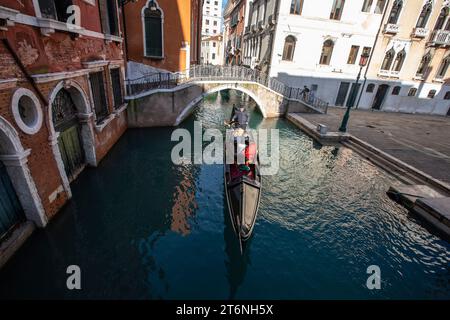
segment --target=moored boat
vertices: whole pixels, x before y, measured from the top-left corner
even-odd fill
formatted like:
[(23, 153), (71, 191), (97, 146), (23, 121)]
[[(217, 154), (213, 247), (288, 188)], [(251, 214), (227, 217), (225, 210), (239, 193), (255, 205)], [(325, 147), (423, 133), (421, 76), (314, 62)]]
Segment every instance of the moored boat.
[[(242, 252), (244, 243), (250, 238), (255, 224), (260, 202), (261, 192), (261, 175), (259, 169), (259, 160), (256, 142), (248, 131), (247, 131), (238, 128), (227, 132), (225, 144), (225, 159), (224, 172), (225, 190), (230, 218), (235, 232), (237, 234)], [(239, 154), (242, 154), (240, 159), (243, 159), (243, 163), (239, 163)], [(233, 152), (232, 158), (229, 153), (227, 158), (227, 153)]]

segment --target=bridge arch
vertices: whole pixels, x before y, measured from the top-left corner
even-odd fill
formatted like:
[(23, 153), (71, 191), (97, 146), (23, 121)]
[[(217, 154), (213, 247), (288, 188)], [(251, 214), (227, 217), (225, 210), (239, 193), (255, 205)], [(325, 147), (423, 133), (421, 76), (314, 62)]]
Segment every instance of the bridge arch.
[(227, 83), (206, 82), (202, 82), (205, 89), (201, 95), (195, 99), (190, 102), (181, 112), (176, 119), (175, 124), (177, 126), (188, 117), (202, 100), (207, 96), (211, 94), (225, 90), (235, 90), (243, 93), (251, 97), (255, 102), (259, 111), (260, 111), (265, 119), (267, 116), (267, 110), (265, 104), (261, 100), (256, 93), (249, 89), (243, 86), (242, 83), (237, 82)]

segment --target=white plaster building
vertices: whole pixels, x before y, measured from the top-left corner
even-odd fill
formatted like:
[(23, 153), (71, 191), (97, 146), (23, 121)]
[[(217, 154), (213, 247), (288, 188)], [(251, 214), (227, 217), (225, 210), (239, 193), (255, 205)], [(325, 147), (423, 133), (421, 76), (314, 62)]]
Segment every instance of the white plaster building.
[(210, 36), (220, 34), (222, 31), (222, 23), (223, 25), (222, 16), (222, 6), (223, 0), (204, 0), (203, 9), (202, 32), (202, 36)]
[(388, 0), (375, 0), (371, 1), (359, 0), (320, 0), (320, 6), (317, 0), (280, 0), (274, 46), (271, 59), (270, 76), (277, 78), (291, 86), (296, 87), (308, 86), (316, 96), (328, 102), (332, 105), (345, 106), (349, 101), (349, 87), (352, 86), (360, 69), (359, 60), (363, 51), (371, 52), (382, 21), (384, 9)]
[(201, 47), (201, 63), (203, 64), (218, 65), (222, 65), (224, 61), (224, 57), (223, 56), (224, 52), (223, 43), (223, 37), (220, 33), (219, 35), (209, 36), (203, 37)]

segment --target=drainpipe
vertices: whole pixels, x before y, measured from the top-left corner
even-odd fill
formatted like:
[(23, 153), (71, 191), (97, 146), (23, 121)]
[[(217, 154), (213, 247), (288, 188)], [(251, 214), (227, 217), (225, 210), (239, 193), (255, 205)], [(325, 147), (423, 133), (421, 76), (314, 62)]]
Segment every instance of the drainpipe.
[(383, 25), (391, 0), (388, 0), (386, 5), (384, 11), (376, 37), (374, 41), (372, 49), (366, 69), (364, 75), (364, 80), (355, 109), (358, 109), (367, 80), (367, 74), (370, 67), (373, 56), (380, 34), (382, 31)]

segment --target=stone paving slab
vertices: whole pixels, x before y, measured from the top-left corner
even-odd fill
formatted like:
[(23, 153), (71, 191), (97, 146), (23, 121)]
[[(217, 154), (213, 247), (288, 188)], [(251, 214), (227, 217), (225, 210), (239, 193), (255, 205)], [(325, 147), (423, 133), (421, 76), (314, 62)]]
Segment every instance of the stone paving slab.
[[(450, 183), (450, 117), (379, 112), (352, 110), (348, 128), (349, 133), (416, 168), (439, 180)], [(330, 131), (338, 131), (345, 110), (341, 108), (329, 108), (328, 114), (299, 114), (305, 119), (315, 124), (321, 123), (327, 125)]]

